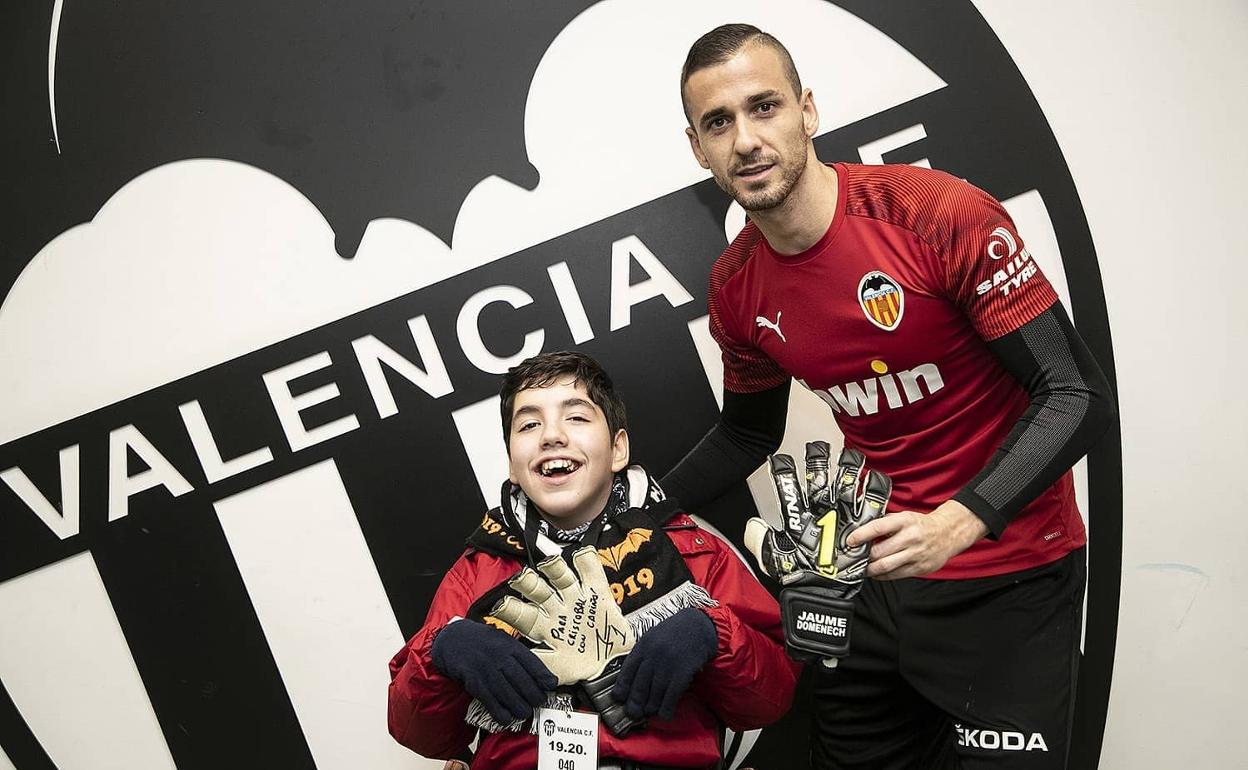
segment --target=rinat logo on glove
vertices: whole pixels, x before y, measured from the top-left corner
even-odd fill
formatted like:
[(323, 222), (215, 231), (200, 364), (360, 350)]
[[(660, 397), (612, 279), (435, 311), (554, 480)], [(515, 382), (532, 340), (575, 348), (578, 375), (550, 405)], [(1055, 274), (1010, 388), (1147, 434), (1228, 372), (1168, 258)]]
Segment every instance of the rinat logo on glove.
[(794, 475), (789, 474), (773, 478), (780, 489), (780, 498), (786, 516), (788, 528), (796, 531), (803, 527), (802, 518), (804, 511), (801, 492)]

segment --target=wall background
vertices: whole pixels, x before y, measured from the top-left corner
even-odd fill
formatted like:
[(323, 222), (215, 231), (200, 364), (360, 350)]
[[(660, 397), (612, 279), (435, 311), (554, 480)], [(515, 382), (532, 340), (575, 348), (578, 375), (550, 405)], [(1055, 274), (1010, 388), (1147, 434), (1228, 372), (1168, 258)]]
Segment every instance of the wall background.
[(1189, 14), (1162, 3), (1060, 3), (1039, 7), (981, 0), (976, 3), (1014, 58), (1040, 102), (1076, 179), (1097, 246), (1113, 330), (1123, 434), (1124, 506), (1123, 585), (1116, 663), (1102, 767), (1175, 767), (1190, 762), (1219, 767), (1241, 766), (1248, 755), (1248, 738), (1229, 717), (1243, 709), (1248, 640), (1243, 611), (1244, 570), (1237, 549), (1248, 533), (1243, 515), (1248, 484), (1240, 468), (1248, 452), (1248, 414), (1238, 386), (1247, 372), (1242, 354), (1248, 317), (1238, 301), (1190, 310), (1187, 303), (1209, 285), (1238, 286), (1246, 279), (1244, 246), (1237, 242), (1248, 154), (1237, 128), (1246, 118), (1248, 8), (1233, 2), (1202, 3)]
[[(580, 344), (605, 361), (634, 405), (636, 447), (655, 469), (667, 468), (714, 418), (716, 373), (702, 326), (705, 272), (736, 220), (687, 154), (673, 82), (688, 42), (720, 21), (749, 19), (786, 40), (822, 108), (825, 157), (931, 163), (967, 176), (1010, 203), (1021, 231), (1096, 349), (1110, 344), (1097, 325), (1100, 269), (1121, 403), (1121, 554), (1113, 527), (1117, 466), (1080, 469), (1102, 599), (1089, 604), (1089, 669), (1111, 685), (1106, 716), (1092, 709), (1080, 759), (1091, 768), (1104, 719), (1100, 767), (1234, 766), (1248, 760), (1248, 739), (1231, 720), (1245, 708), (1245, 626), (1237, 602), (1248, 415), (1239, 394), (1245, 314), (1234, 293), (1245, 277), (1236, 230), (1243, 194), (1247, 10), (1231, 1), (1182, 10), (1163, 3), (962, 4), (777, 3), (761, 18), (754, 3), (561, 2), (453, 11), (383, 2), (340, 10), (132, 5), (95, 9), (68, 1), (6, 8), (3, 158), (0, 337), (5, 403), (0, 416), (0, 720), (0, 767), (436, 767), (389, 743), (383, 728), (384, 661), (419, 624), (428, 598), (502, 469), (491, 394), (510, 356)], [(742, 740), (755, 767), (793, 767), (794, 722)], [(825, 407), (799, 393), (787, 444), (836, 434)], [(731, 538), (762, 495), (756, 482), (713, 515)], [(992, 46), (998, 37), (1041, 111)]]

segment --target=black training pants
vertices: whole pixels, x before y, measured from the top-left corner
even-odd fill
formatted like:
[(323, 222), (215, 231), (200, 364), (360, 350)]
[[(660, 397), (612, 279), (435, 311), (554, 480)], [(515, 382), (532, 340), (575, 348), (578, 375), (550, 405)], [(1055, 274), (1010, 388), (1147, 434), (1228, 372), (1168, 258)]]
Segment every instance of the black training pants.
[(949, 767), (970, 770), (1059, 770), (1065, 767), (1078, 666), (1084, 585), (1087, 577), (1083, 547), (1048, 565), (1008, 574), (965, 580), (931, 580), (867, 581), (856, 602), (849, 656), (835, 669), (819, 668), (814, 683), (812, 767), (818, 770), (942, 770)]

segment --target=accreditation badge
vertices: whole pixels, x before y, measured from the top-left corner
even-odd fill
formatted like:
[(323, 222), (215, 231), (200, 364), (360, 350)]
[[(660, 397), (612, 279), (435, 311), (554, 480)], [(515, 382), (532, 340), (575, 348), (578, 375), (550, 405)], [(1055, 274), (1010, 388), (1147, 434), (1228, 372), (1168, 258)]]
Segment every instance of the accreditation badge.
[(595, 713), (543, 708), (538, 710), (537, 720), (538, 758), (537, 770), (596, 770), (598, 763), (599, 716)]

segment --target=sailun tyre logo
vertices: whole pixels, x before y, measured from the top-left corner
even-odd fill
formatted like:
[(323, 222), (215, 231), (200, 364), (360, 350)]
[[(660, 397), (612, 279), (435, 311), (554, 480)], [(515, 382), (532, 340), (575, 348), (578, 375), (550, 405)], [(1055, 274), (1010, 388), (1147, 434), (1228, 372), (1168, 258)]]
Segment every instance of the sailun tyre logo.
[(991, 232), (987, 244), (987, 254), (993, 261), (1012, 256), (1018, 251), (1017, 241), (1012, 234), (1006, 227), (997, 227)]
[(877, 327), (886, 331), (893, 331), (899, 326), (904, 312), (904, 294), (900, 285), (888, 275), (880, 271), (871, 271), (864, 275), (860, 281), (857, 293), (860, 306), (869, 321)]

